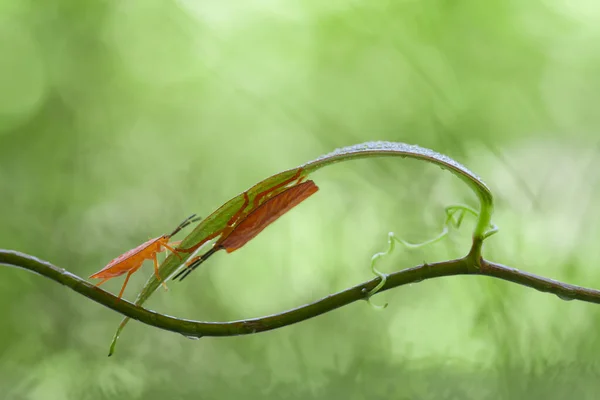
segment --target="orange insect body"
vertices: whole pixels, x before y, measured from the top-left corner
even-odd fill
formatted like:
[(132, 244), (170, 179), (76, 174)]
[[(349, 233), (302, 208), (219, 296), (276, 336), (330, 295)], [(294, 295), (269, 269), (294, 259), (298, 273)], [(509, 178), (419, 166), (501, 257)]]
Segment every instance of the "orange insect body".
[(178, 253), (180, 251), (175, 249), (168, 243), (169, 239), (190, 223), (196, 221), (191, 219), (196, 215), (193, 215), (184, 221), (170, 234), (151, 239), (135, 248), (130, 250), (114, 259), (101, 270), (90, 276), (90, 278), (99, 279), (104, 279), (95, 285), (99, 286), (108, 280), (122, 275), (127, 273), (126, 279), (118, 296), (119, 300), (121, 298), (131, 275), (137, 271), (142, 265), (145, 260), (152, 259), (154, 263), (154, 271), (158, 280), (162, 282), (158, 270), (158, 263), (157, 254), (168, 249), (181, 258)]
[[(193, 259), (173, 279), (177, 279), (180, 275), (182, 280), (205, 260), (217, 251), (223, 249), (230, 253), (240, 248), (287, 212), (318, 191), (316, 184), (311, 180), (301, 183), (301, 168), (293, 177), (267, 190), (256, 195), (249, 213), (244, 211), (250, 202), (247, 192), (243, 193), (244, 203), (228, 222), (226, 227), (214, 233), (192, 248), (183, 251), (194, 250), (207, 241), (215, 237), (220, 236), (211, 249), (201, 256)], [(286, 188), (285, 186), (297, 179), (297, 184)], [(260, 199), (266, 199), (260, 204)]]

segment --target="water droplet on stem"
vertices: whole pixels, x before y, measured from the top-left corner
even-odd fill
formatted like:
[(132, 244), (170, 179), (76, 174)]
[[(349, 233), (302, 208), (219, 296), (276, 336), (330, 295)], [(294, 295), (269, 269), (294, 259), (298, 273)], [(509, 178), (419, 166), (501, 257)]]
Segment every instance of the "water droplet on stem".
[(201, 337), (193, 336), (182, 335), (186, 338), (192, 340), (199, 340), (200, 338)]
[(562, 300), (567, 301), (571, 301), (575, 299), (567, 295), (561, 294), (557, 294), (557, 297)]

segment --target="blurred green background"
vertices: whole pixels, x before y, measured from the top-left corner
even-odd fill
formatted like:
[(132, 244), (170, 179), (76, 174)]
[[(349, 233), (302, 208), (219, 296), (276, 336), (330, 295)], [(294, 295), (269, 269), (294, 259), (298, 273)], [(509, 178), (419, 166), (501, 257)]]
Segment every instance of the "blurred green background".
[[(137, 244), (170, 230), (192, 212), (205, 216), (233, 196), (266, 177), (340, 147), (375, 139), (416, 143), (450, 155), (483, 177), (497, 197), (495, 220), (502, 230), (487, 242), (484, 255), (495, 261), (574, 284), (600, 288), (598, 242), (600, 238), (598, 130), (600, 123), (600, 7), (595, 0), (528, 2), (514, 0), (462, 1), (267, 1), (0, 0), (0, 247), (26, 252), (86, 277)], [(379, 312), (362, 302), (284, 329), (247, 337), (189, 339), (133, 322), (125, 329), (114, 357), (105, 357), (120, 316), (48, 280), (17, 269), (0, 268), (0, 398), (5, 399), (453, 399), (597, 399), (600, 388), (600, 308), (483, 277), (450, 277), (402, 287), (374, 297), (374, 302), (391, 304)], [(370, 255), (385, 249), (388, 230), (414, 242), (427, 239), (439, 232), (444, 206), (458, 201), (476, 205), (474, 196), (458, 179), (426, 163), (397, 159), (355, 161), (332, 166), (312, 175), (321, 190), (234, 254), (218, 254), (183, 283), (171, 282), (169, 292), (159, 290), (147, 305), (154, 310), (186, 318), (219, 321), (255, 317), (292, 308), (369, 279)], [(399, 250), (380, 267), (387, 271), (464, 255), (469, 247), (471, 221), (443, 243), (418, 251)], [(132, 300), (153, 269), (149, 262), (131, 280), (125, 295)], [(121, 287), (122, 277), (102, 286), (116, 294)]]

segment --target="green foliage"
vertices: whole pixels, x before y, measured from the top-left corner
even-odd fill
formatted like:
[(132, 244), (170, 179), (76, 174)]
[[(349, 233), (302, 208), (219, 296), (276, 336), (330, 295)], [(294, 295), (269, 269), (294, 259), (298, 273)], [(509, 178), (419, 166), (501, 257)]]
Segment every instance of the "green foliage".
[[(82, 276), (89, 276), (119, 254), (167, 230), (194, 211), (203, 216), (261, 178), (341, 146), (375, 139), (419, 144), (453, 156), (483, 176), (496, 196), (494, 219), (503, 231), (486, 242), (485, 256), (503, 263), (573, 283), (599, 288), (597, 243), (600, 237), (597, 143), (600, 64), (595, 44), (600, 34), (600, 19), (594, 2), (518, 2), (514, 1), (416, 2), (338, 1), (278, 2), (37, 1), (1, 0), (0, 9), (0, 141), (0, 246), (37, 255)], [(260, 335), (228, 339), (206, 338), (195, 341), (133, 323), (122, 340), (117, 358), (106, 358), (106, 345), (118, 320), (115, 314), (48, 281), (21, 271), (3, 268), (0, 272), (0, 391), (2, 399), (56, 399), (273, 398), (592, 399), (597, 398), (600, 308), (591, 304), (567, 301), (508, 283), (468, 276), (428, 281), (378, 295), (391, 306), (379, 313), (360, 303), (295, 326)], [(222, 321), (264, 315), (295, 307), (370, 278), (369, 257), (380, 250), (390, 230), (415, 243), (438, 233), (440, 208), (454, 201), (476, 206), (460, 181), (420, 162), (381, 159), (334, 166), (315, 174), (320, 193), (236, 253), (216, 256), (182, 284), (172, 282), (168, 293), (158, 291), (146, 305), (180, 317)], [(461, 229), (448, 240), (419, 251), (399, 252), (381, 262), (384, 271), (465, 254), (471, 229)], [(132, 300), (153, 270), (149, 262), (132, 279), (125, 296)], [(105, 287), (115, 293), (123, 282), (115, 280)]]

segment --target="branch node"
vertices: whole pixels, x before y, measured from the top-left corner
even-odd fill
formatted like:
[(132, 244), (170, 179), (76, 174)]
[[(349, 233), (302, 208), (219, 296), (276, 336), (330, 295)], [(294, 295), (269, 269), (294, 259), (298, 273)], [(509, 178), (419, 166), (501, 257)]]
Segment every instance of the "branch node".
[(365, 294), (365, 298), (364, 299), (370, 306), (377, 310), (382, 310), (388, 307), (388, 303), (387, 302), (382, 305), (378, 305), (374, 304), (371, 300), (372, 294), (365, 288), (364, 288), (360, 291)]

